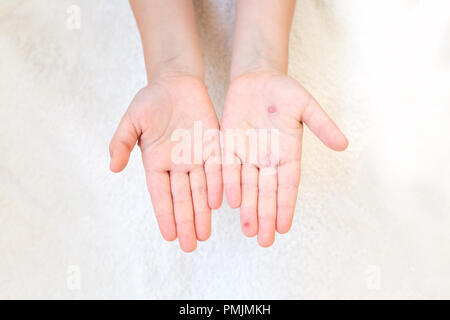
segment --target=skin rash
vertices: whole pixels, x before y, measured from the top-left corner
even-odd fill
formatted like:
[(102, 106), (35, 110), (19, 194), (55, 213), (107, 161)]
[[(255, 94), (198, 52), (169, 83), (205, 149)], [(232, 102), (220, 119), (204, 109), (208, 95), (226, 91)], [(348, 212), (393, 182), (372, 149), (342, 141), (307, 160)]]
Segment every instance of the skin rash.
[(269, 114), (273, 114), (277, 112), (277, 107), (273, 105), (269, 106), (267, 110)]

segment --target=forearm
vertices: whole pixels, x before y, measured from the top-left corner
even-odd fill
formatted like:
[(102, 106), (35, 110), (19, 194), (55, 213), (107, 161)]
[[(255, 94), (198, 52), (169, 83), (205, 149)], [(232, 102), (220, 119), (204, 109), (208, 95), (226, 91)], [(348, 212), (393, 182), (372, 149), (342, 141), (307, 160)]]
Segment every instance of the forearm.
[(232, 64), (230, 76), (233, 79), (244, 73), (249, 72), (267, 71), (287, 74), (289, 38), (293, 14), (295, 9), (295, 0), (236, 0), (236, 17), (233, 48)]
[(188, 74), (204, 80), (204, 66), (196, 29), (193, 5), (192, 0), (129, 0), (140, 32), (144, 52), (148, 81), (159, 76), (176, 73)]

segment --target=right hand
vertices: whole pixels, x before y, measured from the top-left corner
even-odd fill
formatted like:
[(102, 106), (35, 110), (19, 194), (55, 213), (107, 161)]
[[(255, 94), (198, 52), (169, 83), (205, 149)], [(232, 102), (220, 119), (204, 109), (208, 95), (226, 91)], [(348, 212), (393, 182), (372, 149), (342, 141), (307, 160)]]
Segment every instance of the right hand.
[[(153, 80), (149, 85), (138, 92), (122, 119), (112, 139), (110, 146), (111, 161), (110, 165), (112, 172), (121, 172), (126, 166), (131, 152), (137, 141), (141, 149), (147, 184), (161, 233), (164, 239), (171, 241), (178, 237), (180, 246), (186, 253), (195, 250), (198, 240), (203, 241), (208, 239), (211, 233), (211, 209), (218, 209), (222, 202), (222, 177), (220, 161), (220, 144), (218, 132), (219, 127), (217, 118), (204, 83), (198, 77), (174, 74)], [(191, 149), (194, 149), (194, 144), (203, 143), (203, 135), (197, 138), (194, 132), (194, 123), (199, 120), (204, 130), (212, 129), (218, 133), (209, 143), (216, 154), (200, 154), (200, 163), (190, 156), (190, 161), (182, 163), (174, 162), (173, 149), (180, 143), (171, 139), (173, 133), (178, 129), (183, 129), (191, 136)]]

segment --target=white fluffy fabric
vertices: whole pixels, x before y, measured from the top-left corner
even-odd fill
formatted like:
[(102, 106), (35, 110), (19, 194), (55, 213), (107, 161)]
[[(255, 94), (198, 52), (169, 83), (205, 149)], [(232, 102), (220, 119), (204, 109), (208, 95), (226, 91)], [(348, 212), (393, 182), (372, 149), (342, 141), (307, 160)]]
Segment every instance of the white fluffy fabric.
[[(183, 253), (176, 242), (167, 243), (160, 236), (147, 191), (139, 151), (135, 150), (126, 171), (117, 175), (109, 172), (108, 142), (118, 122), (133, 96), (146, 82), (140, 40), (130, 8), (126, 0), (36, 0), (32, 1), (2, 0), (0, 4), (0, 298), (121, 298), (232, 299), (367, 298), (450, 298), (450, 1), (298, 0), (291, 40), (290, 73), (312, 93), (347, 134), (350, 144), (348, 151), (338, 153), (328, 150), (307, 130), (305, 134), (301, 184), (293, 229), (286, 235), (278, 236), (273, 247), (265, 250), (241, 234), (238, 212), (225, 205), (213, 215), (213, 236), (192, 254)], [(207, 85), (220, 117), (228, 82), (234, 11), (234, 1), (195, 1), (204, 56), (207, 66)], [(80, 8), (80, 29), (67, 28), (72, 4)]]

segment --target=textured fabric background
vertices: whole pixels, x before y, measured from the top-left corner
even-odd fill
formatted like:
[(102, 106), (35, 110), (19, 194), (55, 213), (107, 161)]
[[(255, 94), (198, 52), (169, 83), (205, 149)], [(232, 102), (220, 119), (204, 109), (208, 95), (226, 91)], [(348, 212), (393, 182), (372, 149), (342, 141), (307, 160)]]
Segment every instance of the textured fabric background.
[[(298, 0), (291, 44), (290, 73), (311, 91), (346, 133), (350, 141), (350, 148), (344, 153), (329, 152), (309, 131), (305, 132), (302, 180), (293, 228), (289, 234), (277, 237), (275, 245), (268, 249), (259, 248), (255, 239), (247, 239), (241, 234), (238, 213), (225, 205), (213, 215), (213, 236), (192, 254), (181, 253), (176, 242), (167, 244), (160, 236), (147, 191), (139, 152), (135, 149), (128, 168), (122, 174), (114, 175), (108, 171), (108, 143), (118, 121), (134, 95), (146, 82), (140, 42), (130, 8), (126, 0), (36, 0), (32, 1), (2, 0), (0, 4), (0, 298), (285, 298), (450, 298), (450, 1)], [(226, 91), (230, 58), (234, 1), (195, 1), (207, 72), (207, 85), (220, 117)], [(72, 30), (71, 25), (71, 5), (80, 9), (80, 28)], [(81, 289), (72, 286), (79, 275)]]

